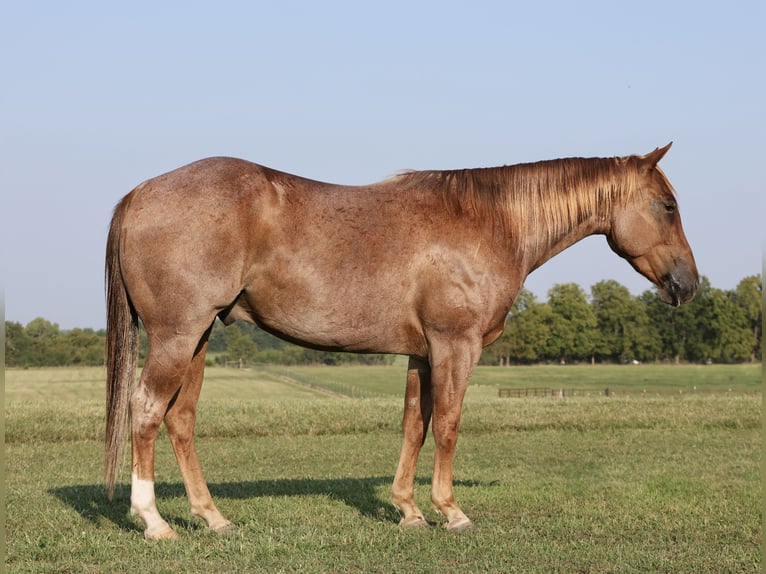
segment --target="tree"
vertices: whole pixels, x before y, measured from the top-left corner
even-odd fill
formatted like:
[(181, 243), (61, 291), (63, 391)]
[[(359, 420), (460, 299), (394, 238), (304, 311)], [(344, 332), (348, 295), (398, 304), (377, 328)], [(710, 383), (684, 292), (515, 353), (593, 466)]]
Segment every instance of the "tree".
[(81, 329), (77, 328), (62, 333), (58, 339), (58, 343), (57, 347), (60, 347), (60, 352), (67, 358), (64, 364), (71, 365), (96, 366), (105, 364), (105, 353), (104, 349), (105, 333), (104, 331), (97, 332), (92, 329)]
[(224, 331), (226, 343), (226, 350), (224, 354), (224, 360), (230, 362), (240, 362), (251, 361), (255, 359), (258, 349), (253, 339), (246, 334), (241, 327), (241, 323), (237, 322)]
[(535, 295), (527, 289), (523, 287), (517, 295), (509, 312), (510, 316), (518, 315), (524, 311), (539, 304)]
[(5, 322), (5, 360), (7, 366), (23, 366), (25, 362), (31, 344), (23, 326), (17, 322)]
[(518, 342), (521, 336), (516, 332), (519, 326), (519, 322), (522, 321), (521, 314), (530, 307), (536, 304), (536, 299), (533, 293), (524, 288), (522, 288), (515, 300), (507, 316), (503, 332), (499, 338), (494, 342), (483, 352), (480, 360), (482, 364), (494, 364), (502, 366), (517, 362), (525, 362), (513, 355), (512, 346)]
[(572, 283), (555, 285), (548, 291), (548, 302), (553, 314), (548, 348), (552, 356), (556, 357), (562, 362), (567, 362), (571, 360), (579, 360), (592, 359), (595, 347), (597, 333), (596, 329), (597, 325), (596, 319), (588, 303), (585, 292), (579, 285)]
[(750, 345), (750, 362), (762, 359), (761, 347), (763, 318), (762, 314), (763, 298), (761, 274), (756, 275), (744, 278), (737, 286), (735, 292), (735, 302), (743, 311), (745, 320), (751, 334)]
[(549, 342), (552, 336), (551, 328), (554, 321), (553, 309), (547, 304), (535, 303), (516, 315), (511, 316), (504, 337), (508, 337), (505, 348), (508, 363), (512, 362), (526, 364), (538, 362), (545, 360)]
[(613, 280), (598, 282), (591, 289), (591, 306), (596, 319), (598, 332), (595, 341), (595, 355), (601, 359), (618, 362), (624, 362), (635, 359), (645, 361), (657, 358), (660, 349), (656, 331), (651, 324), (645, 307), (640, 300), (631, 296), (627, 288)]
[[(10, 329), (10, 343), (13, 347), (13, 352), (5, 358), (7, 364), (17, 366), (59, 366), (67, 364), (67, 354), (58, 343), (61, 335), (59, 325), (42, 318), (37, 318), (29, 322), (21, 333), (16, 329)], [(9, 358), (15, 362), (9, 363)], [(5, 347), (8, 349), (8, 340)]]
[(60, 334), (60, 330), (59, 325), (42, 318), (38, 317), (29, 322), (25, 328), (25, 333), (31, 338), (41, 341), (46, 339), (51, 340)]
[(671, 355), (676, 362), (683, 360), (694, 362), (714, 361), (728, 363), (748, 360), (751, 355), (751, 332), (743, 308), (736, 304), (735, 293), (713, 288), (706, 277), (701, 277), (699, 290), (694, 300), (689, 304), (670, 310), (653, 295), (645, 299), (648, 313), (661, 336), (663, 349), (666, 357)]
[(656, 358), (679, 363), (687, 357), (687, 339), (694, 336), (694, 302), (677, 308), (672, 308), (660, 300), (655, 290), (647, 290), (639, 296), (639, 300), (644, 308), (649, 320), (651, 327), (657, 335), (660, 352)]
[(226, 330), (224, 325), (220, 320), (216, 319), (213, 325), (208, 341), (207, 353), (220, 353), (226, 351)]
[(708, 327), (705, 331), (709, 352), (709, 359), (718, 362), (726, 363), (741, 362), (748, 360), (752, 353), (752, 346), (750, 327), (746, 318), (744, 309), (736, 304), (733, 292), (727, 292), (717, 289), (711, 289), (706, 302), (704, 317)]

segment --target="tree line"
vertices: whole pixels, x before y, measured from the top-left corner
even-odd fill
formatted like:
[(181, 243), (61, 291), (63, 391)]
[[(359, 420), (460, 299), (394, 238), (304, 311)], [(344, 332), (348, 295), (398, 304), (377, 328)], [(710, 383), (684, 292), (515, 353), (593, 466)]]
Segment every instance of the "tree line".
[[(503, 335), (482, 353), (482, 363), (496, 365), (555, 363), (692, 362), (735, 363), (761, 360), (762, 312), (762, 283), (760, 274), (743, 279), (734, 290), (715, 289), (704, 277), (694, 301), (678, 308), (672, 308), (661, 302), (653, 289), (633, 297), (626, 287), (613, 280), (602, 281), (592, 286), (589, 294), (575, 283), (558, 284), (549, 289), (546, 302), (540, 302), (530, 291), (522, 290), (511, 309)], [(239, 322), (226, 328), (217, 320), (209, 338), (208, 363), (235, 366), (256, 363), (297, 365), (302, 364), (390, 364), (395, 357), (386, 355), (362, 355), (311, 350), (285, 342), (252, 325)], [(5, 322), (5, 362), (8, 367), (104, 365), (105, 330), (88, 329), (61, 330), (58, 325), (38, 317), (25, 326), (15, 322)], [(148, 347), (147, 335), (141, 330), (140, 360), (145, 357)]]
[(593, 362), (624, 363), (633, 361), (648, 362), (702, 362), (725, 363), (753, 362), (761, 360), (762, 303), (762, 284), (760, 275), (744, 278), (733, 291), (713, 288), (703, 276), (697, 295), (691, 303), (674, 309), (660, 301), (655, 291), (647, 291), (635, 298), (617, 281), (602, 281), (592, 286), (589, 297), (577, 284), (559, 284), (551, 288), (546, 302), (538, 302), (531, 292), (523, 290), (512, 307), (503, 336), (483, 352), (483, 362), (498, 364), (526, 364), (550, 362)]

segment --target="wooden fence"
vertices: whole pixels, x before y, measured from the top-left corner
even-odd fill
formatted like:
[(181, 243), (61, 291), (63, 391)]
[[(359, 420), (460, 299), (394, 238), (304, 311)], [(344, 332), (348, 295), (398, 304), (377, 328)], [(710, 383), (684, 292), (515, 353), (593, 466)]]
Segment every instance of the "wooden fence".
[(543, 387), (534, 387), (530, 388), (499, 388), (498, 393), (499, 397), (504, 398), (539, 397), (558, 397), (562, 398), (566, 396), (589, 396), (600, 395), (611, 396), (612, 392), (609, 388), (604, 390), (584, 389), (570, 389)]
[[(572, 389), (543, 387), (523, 388), (498, 388), (498, 396), (502, 398), (545, 397), (595, 397), (604, 396), (608, 397), (619, 396), (670, 396), (722, 394), (733, 393), (731, 388), (698, 389), (696, 386), (691, 388), (667, 388), (655, 389), (627, 388), (614, 389), (610, 388), (596, 389), (584, 389), (580, 388)], [(749, 394), (761, 392), (757, 391), (745, 391)]]
[(504, 398), (536, 397), (541, 396), (539, 397), (551, 396), (551, 389), (547, 387), (536, 387), (532, 388), (499, 388), (499, 397)]

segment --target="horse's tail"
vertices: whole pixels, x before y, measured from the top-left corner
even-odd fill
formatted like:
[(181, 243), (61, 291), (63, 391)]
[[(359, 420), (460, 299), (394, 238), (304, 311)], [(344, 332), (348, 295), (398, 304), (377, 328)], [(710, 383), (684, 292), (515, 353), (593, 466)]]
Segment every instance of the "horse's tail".
[(130, 194), (120, 202), (116, 208), (112, 219), (107, 241), (105, 274), (107, 297), (106, 363), (107, 373), (106, 399), (105, 466), (105, 478), (109, 499), (112, 498), (120, 461), (129, 426), (129, 405), (134, 383), (138, 349), (138, 317), (132, 305), (123, 280), (120, 259), (120, 246), (124, 216), (129, 204)]

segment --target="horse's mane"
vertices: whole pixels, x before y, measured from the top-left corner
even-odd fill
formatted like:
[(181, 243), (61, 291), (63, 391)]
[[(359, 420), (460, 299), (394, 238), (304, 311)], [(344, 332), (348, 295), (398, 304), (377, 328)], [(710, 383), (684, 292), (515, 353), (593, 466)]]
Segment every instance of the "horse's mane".
[(614, 204), (625, 200), (637, 191), (638, 157), (632, 156), (620, 158), (569, 158), (499, 167), (440, 171), (413, 171), (397, 175), (399, 184), (412, 189), (431, 189), (441, 194), (446, 210), (456, 216), (467, 216), (499, 225), (505, 233), (510, 233), (518, 237), (521, 232), (537, 231), (538, 241), (545, 241), (567, 232), (590, 216), (608, 217)]

